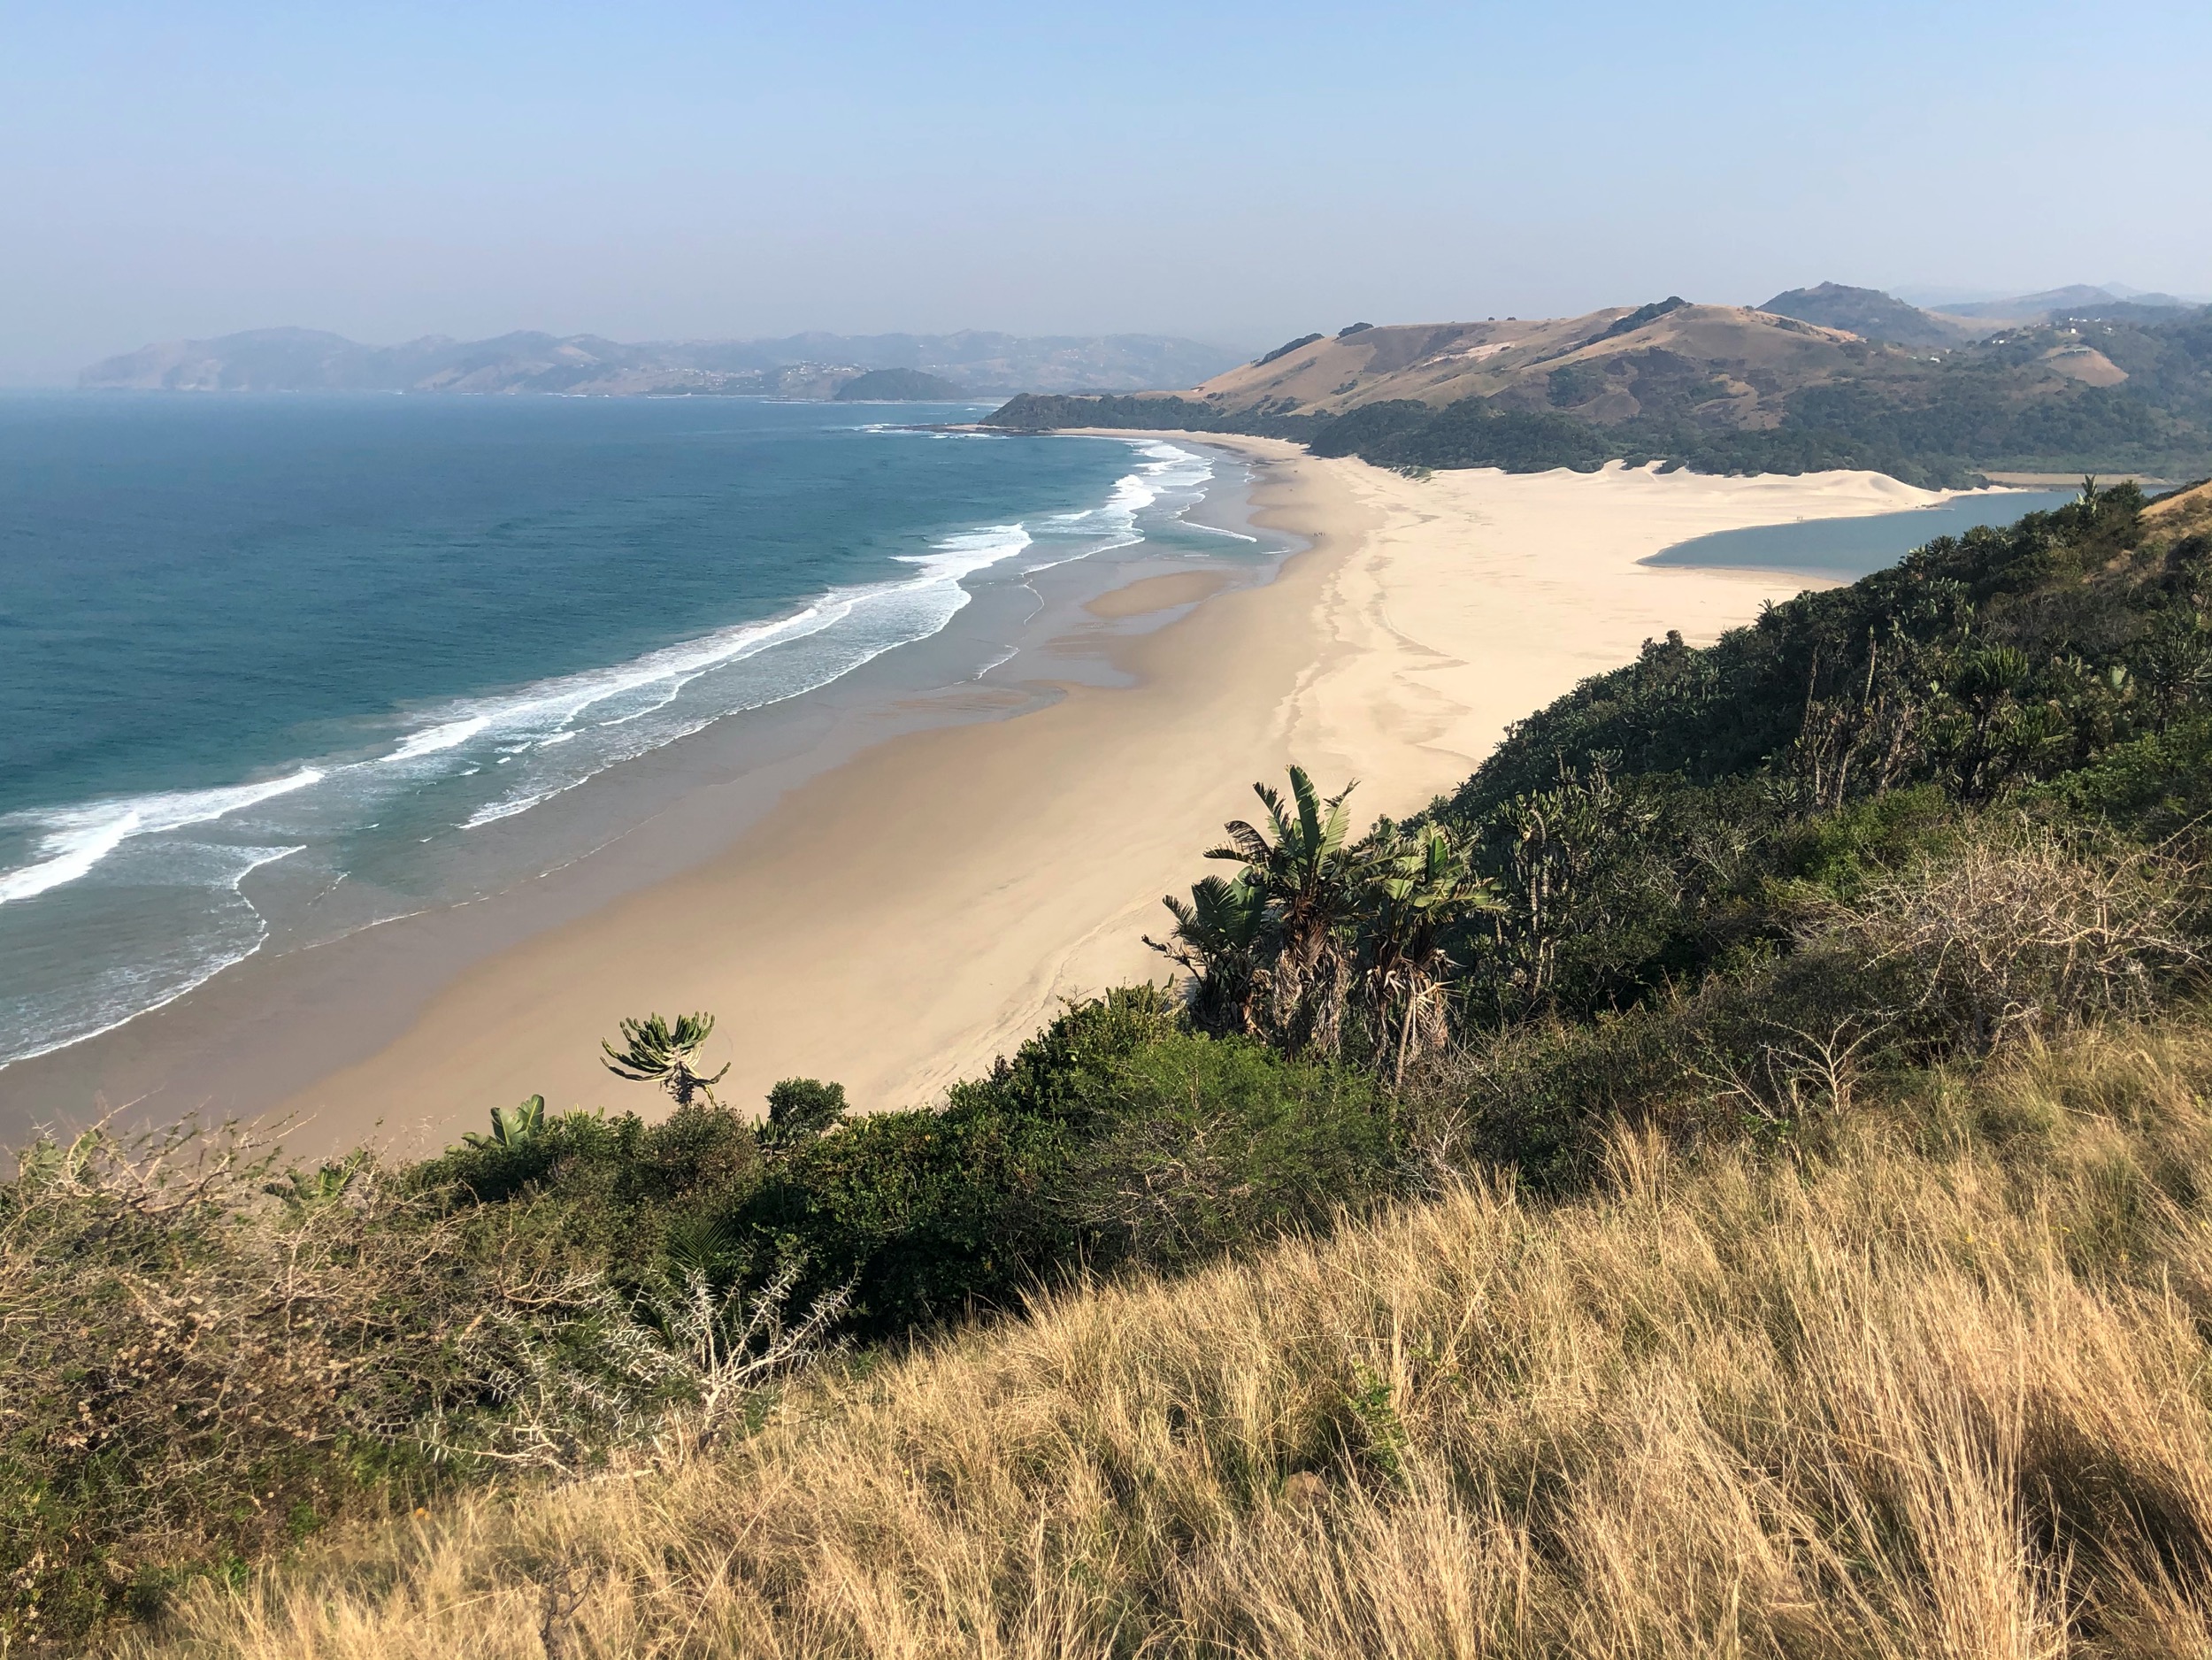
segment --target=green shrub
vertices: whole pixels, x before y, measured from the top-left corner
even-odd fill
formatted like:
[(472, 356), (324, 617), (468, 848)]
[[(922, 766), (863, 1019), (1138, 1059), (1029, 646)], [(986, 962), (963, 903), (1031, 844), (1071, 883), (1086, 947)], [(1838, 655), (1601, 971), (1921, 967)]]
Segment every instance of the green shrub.
[(1374, 1081), (1357, 1070), (1286, 1058), (1250, 1040), (1191, 1035), (1159, 1039), (1135, 1053), (1118, 1070), (1114, 1126), (1082, 1154), (1071, 1173), (1067, 1207), (1102, 1261), (1179, 1266), (1248, 1241), (1321, 1226), (1336, 1213), (1389, 1190), (1396, 1175), (1394, 1128), (1388, 1102)]
[(810, 1289), (851, 1284), (854, 1329), (864, 1336), (892, 1336), (978, 1310), (1015, 1306), (1032, 1287), (1088, 1264), (1186, 1262), (1244, 1241), (1316, 1221), (1386, 1182), (1390, 1164), (1390, 1118), (1373, 1083), (1352, 1071), (1289, 1060), (1256, 1043), (1182, 1032), (1175, 1003), (1161, 988), (1146, 985), (1073, 1007), (985, 1078), (955, 1086), (941, 1110), (867, 1115), (792, 1150), (731, 1219), (764, 1260), (803, 1263)]

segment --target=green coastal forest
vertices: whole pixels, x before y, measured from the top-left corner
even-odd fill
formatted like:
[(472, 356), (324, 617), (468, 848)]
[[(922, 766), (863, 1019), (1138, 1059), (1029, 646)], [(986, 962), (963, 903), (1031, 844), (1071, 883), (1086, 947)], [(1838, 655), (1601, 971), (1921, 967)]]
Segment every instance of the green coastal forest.
[[(759, 1110), (698, 1070), (706, 1015), (643, 1015), (605, 1038), (610, 1111), (489, 1103), (485, 1127), (434, 1159), (295, 1162), (236, 1127), (102, 1128), (23, 1148), (0, 1202), (0, 1635), (12, 1651), (211, 1656), (860, 1654), (2178, 1655), (2212, 1641), (2212, 1022), (2205, 817), (2212, 808), (2212, 486), (2159, 497), (2090, 481), (2073, 505), (1932, 544), (1853, 586), (1798, 596), (1702, 649), (1671, 636), (1526, 718), (1462, 787), (1408, 821), (1373, 818), (1348, 779), (1225, 780), (1213, 872), (1159, 912), (1162, 979), (1076, 1006), (932, 1111), (854, 1113), (834, 1082), (789, 1080)], [(1563, 419), (1453, 409), (1392, 427), (1386, 410), (1315, 447), (1425, 465), (1571, 439)], [(1806, 466), (1844, 432), (1938, 445), (1843, 397), (1808, 409)], [(1924, 431), (1970, 459), (1971, 380)], [(2203, 369), (2202, 319), (2144, 338)]]
[[(1296, 440), (1320, 456), (1352, 456), (1394, 468), (1595, 469), (1613, 460), (1727, 475), (1869, 468), (1925, 488), (1970, 488), (1989, 471), (2101, 471), (2190, 478), (2212, 471), (2212, 308), (2181, 311), (2117, 304), (1954, 343), (1939, 351), (1852, 340), (1796, 365), (1756, 366), (1778, 318), (1743, 311), (1695, 349), (1663, 330), (1685, 303), (1675, 297), (1640, 308), (1552, 353), (1512, 366), (1491, 391), (1451, 398), (1362, 396), (1356, 375), (1319, 407), (1287, 396), (1025, 396), (1011, 399), (988, 419), (1013, 431), (1095, 426), (1251, 434)], [(1253, 369), (1322, 340), (1309, 335), (1257, 360)], [(1936, 320), (1872, 291), (1854, 290), (1930, 323)]]

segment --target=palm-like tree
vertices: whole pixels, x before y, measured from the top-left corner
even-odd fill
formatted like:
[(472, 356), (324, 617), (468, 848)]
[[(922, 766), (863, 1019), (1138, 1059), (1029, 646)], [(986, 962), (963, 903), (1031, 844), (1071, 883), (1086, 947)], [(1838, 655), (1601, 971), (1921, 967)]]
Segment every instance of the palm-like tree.
[(1344, 804), (1355, 785), (1324, 799), (1302, 767), (1289, 766), (1290, 800), (1263, 782), (1253, 787), (1267, 812), (1267, 829), (1240, 820), (1226, 825), (1227, 844), (1207, 851), (1206, 857), (1235, 860), (1246, 866), (1242, 879), (1262, 897), (1271, 920), (1275, 956), (1255, 977), (1268, 1026), (1289, 1045), (1333, 1055), (1340, 1048), (1342, 1015), (1351, 970), (1343, 934), (1352, 910), (1362, 860), (1348, 844), (1348, 814)]
[(618, 1049), (611, 1041), (603, 1042), (603, 1064), (618, 1076), (629, 1080), (655, 1083), (666, 1091), (680, 1108), (689, 1106), (699, 1095), (713, 1104), (712, 1087), (730, 1071), (729, 1064), (710, 1077), (700, 1074), (695, 1067), (698, 1054), (714, 1027), (714, 1016), (695, 1013), (679, 1016), (672, 1025), (656, 1013), (642, 1019), (624, 1019), (619, 1025), (624, 1048)]
[(1200, 1029), (1217, 1034), (1243, 1032), (1251, 1026), (1251, 1003), (1261, 954), (1271, 924), (1266, 894), (1245, 872), (1230, 880), (1211, 875), (1194, 885), (1188, 903), (1167, 895), (1163, 902), (1177, 923), (1165, 942), (1145, 935), (1145, 943), (1171, 958), (1194, 976), (1188, 1007)]
[(1388, 1062), (1395, 1083), (1402, 1085), (1409, 1067), (1422, 1051), (1441, 1046), (1448, 1038), (1445, 996), (1453, 964), (1441, 941), (1446, 931), (1466, 918), (1505, 910), (1488, 880), (1475, 872), (1463, 849), (1441, 827), (1432, 826), (1398, 834), (1376, 850), (1368, 866), (1368, 888), (1364, 903), (1365, 947), (1361, 987), (1363, 999), (1371, 1012), (1377, 1063)]

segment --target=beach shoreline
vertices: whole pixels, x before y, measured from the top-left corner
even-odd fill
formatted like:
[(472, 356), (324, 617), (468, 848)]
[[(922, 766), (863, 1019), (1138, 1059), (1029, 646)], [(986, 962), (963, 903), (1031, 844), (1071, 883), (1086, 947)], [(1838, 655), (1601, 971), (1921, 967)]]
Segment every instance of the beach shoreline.
[[(627, 891), (580, 894), (566, 913), (458, 966), (424, 947), (410, 1011), (381, 1011), (377, 1041), (319, 1066), (311, 1032), (288, 1034), (296, 1082), (274, 1099), (174, 1104), (295, 1116), (302, 1151), (381, 1136), (404, 1153), (436, 1148), (499, 1105), (541, 1092), (551, 1105), (653, 1110), (658, 1099), (601, 1071), (596, 1045), (624, 1016), (705, 1009), (720, 1018), (708, 1064), (733, 1064), (723, 1095), (745, 1107), (785, 1076), (832, 1078), (864, 1109), (923, 1106), (1018, 1043), (1070, 998), (1167, 971), (1141, 937), (1161, 922), (1160, 898), (1206, 872), (1199, 853), (1293, 757), (1333, 788), (1357, 774), (1356, 818), (1413, 811), (1471, 773), (1509, 722), (1672, 628), (1701, 642), (1812, 583), (1786, 573), (1640, 566), (1642, 557), (1707, 530), (1897, 510), (1939, 498), (1872, 473), (1734, 480), (1610, 468), (1596, 474), (1441, 473), (1422, 482), (1263, 440), (1163, 433), (1148, 436), (1229, 451), (1253, 465), (1252, 520), (1306, 543), (1269, 582), (1246, 587), (1207, 572), (1145, 574), (1087, 603), (1101, 626), (1066, 654), (1099, 658), (1100, 674), (970, 688), (973, 718), (884, 732), (794, 782), (734, 837)], [(318, 964), (265, 964), (265, 986), (287, 977), (292, 1018), (345, 1024), (343, 976), (317, 989)], [(279, 1044), (288, 1034), (253, 1026), (255, 987), (239, 978), (236, 1044)]]
[[(1103, 505), (1052, 518), (1038, 534), (1048, 557), (995, 563), (963, 583), (971, 597), (946, 625), (797, 695), (738, 712), (587, 778), (581, 787), (476, 834), (520, 842), (495, 851), (518, 874), (446, 895), (432, 892), (388, 917), (314, 935), (300, 926), (299, 880), (280, 894), (263, 944), (196, 985), (84, 1037), (0, 1065), (0, 1146), (18, 1145), (45, 1126), (64, 1132), (109, 1116), (126, 1125), (283, 1117), (285, 1101), (398, 1039), (468, 966), (720, 855), (787, 790), (874, 746), (923, 727), (1005, 721), (1065, 695), (1067, 686), (1120, 684), (1107, 637), (1148, 629), (1227, 588), (1265, 580), (1293, 545), (1248, 525), (1243, 464), (1216, 448), (1163, 444), (1147, 434), (1113, 434), (1082, 442), (1131, 458)], [(1063, 522), (1143, 512), (1164, 487), (1167, 506), (1127, 526), (1134, 532), (1068, 558), (1049, 557)], [(296, 1150), (343, 1144), (411, 1123), (406, 1100), (367, 1124), (317, 1114), (289, 1138)], [(1163, 451), (1200, 465), (1201, 488), (1156, 484)]]

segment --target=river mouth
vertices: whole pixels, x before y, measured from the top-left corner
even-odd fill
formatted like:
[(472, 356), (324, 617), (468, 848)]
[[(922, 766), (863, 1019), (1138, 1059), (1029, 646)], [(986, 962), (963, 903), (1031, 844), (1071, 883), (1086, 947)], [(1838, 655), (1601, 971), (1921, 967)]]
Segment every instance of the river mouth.
[(1855, 580), (1894, 564), (1914, 549), (1940, 536), (1958, 536), (1978, 526), (2008, 526), (2028, 513), (2056, 509), (2078, 498), (2078, 489), (1978, 491), (1928, 507), (1857, 518), (1813, 519), (1713, 533), (1675, 544), (1641, 561), (1647, 565), (1782, 571), (1840, 581)]

